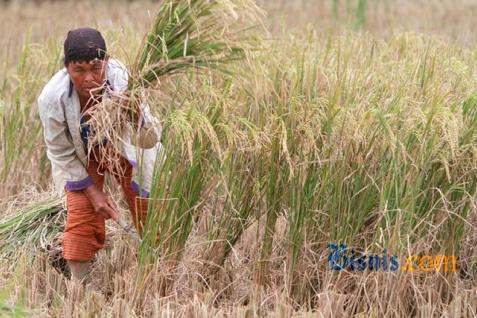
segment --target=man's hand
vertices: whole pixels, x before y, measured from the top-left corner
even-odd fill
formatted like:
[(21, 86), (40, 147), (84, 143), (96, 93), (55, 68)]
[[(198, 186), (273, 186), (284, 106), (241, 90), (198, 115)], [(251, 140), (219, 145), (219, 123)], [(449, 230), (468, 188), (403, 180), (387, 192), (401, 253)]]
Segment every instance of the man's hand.
[(106, 196), (103, 191), (99, 190), (94, 184), (84, 189), (85, 194), (89, 199), (93, 206), (95, 211), (100, 214), (106, 219), (112, 218), (114, 221), (118, 221), (119, 217), (117, 212), (117, 208), (109, 197)]

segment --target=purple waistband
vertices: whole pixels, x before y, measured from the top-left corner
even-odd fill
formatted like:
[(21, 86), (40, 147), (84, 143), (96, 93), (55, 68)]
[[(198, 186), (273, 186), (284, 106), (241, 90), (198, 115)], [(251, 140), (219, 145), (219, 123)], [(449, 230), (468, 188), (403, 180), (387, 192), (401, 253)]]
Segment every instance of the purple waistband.
[(77, 181), (67, 181), (66, 184), (66, 189), (69, 191), (81, 190), (93, 184), (93, 180), (92, 180), (91, 176), (88, 175), (85, 179)]
[(138, 193), (140, 197), (144, 198), (148, 198), (150, 194), (149, 192), (143, 189), (141, 189), (139, 185), (133, 180), (131, 183), (131, 187)]

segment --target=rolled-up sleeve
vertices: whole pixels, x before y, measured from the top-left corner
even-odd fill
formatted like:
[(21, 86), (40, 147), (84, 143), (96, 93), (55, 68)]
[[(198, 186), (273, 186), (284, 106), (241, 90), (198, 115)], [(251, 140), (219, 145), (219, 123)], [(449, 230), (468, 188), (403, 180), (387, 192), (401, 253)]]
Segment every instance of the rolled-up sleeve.
[(58, 101), (48, 101), (40, 96), (37, 101), (39, 109), (39, 113), (43, 128), (47, 154), (52, 166), (52, 173), (61, 175), (64, 184), (60, 185), (68, 190), (81, 190), (93, 184), (92, 178), (88, 174), (86, 169), (76, 154), (74, 145), (70, 137), (63, 109)]

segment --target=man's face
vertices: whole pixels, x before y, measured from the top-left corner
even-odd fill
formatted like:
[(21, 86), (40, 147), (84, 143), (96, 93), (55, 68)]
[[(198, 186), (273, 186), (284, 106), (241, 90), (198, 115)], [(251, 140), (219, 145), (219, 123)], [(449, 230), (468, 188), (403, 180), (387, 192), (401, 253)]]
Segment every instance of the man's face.
[(97, 89), (102, 86), (103, 86), (106, 80), (107, 59), (102, 60), (82, 61), (74, 61), (70, 62), (66, 68), (70, 76), (75, 88), (80, 96), (83, 97), (90, 98), (92, 94), (93, 96), (97, 95), (101, 93), (101, 89)]

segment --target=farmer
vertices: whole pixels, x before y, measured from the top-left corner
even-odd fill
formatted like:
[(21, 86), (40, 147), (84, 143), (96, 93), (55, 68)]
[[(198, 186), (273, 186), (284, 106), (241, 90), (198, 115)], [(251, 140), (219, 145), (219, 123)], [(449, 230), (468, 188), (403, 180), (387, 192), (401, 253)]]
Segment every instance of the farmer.
[[(44, 130), (47, 155), (51, 163), (52, 173), (56, 191), (61, 197), (66, 194), (67, 219), (62, 242), (63, 249), (62, 256), (66, 259), (73, 279), (84, 282), (89, 270), (89, 264), (98, 250), (104, 247), (105, 239), (105, 219), (118, 220), (117, 208), (103, 190), (104, 172), (112, 174), (121, 187), (130, 210), (135, 227), (141, 235), (147, 212), (147, 204), (156, 154), (162, 150), (160, 123), (151, 113), (146, 103), (136, 106), (137, 116), (132, 118), (137, 119), (135, 136), (125, 135), (120, 146), (121, 173), (113, 170), (106, 160), (102, 162), (97, 143), (87, 156), (89, 127), (88, 123), (89, 115), (85, 112), (103, 100), (125, 91), (128, 83), (128, 71), (122, 63), (108, 56), (105, 41), (99, 31), (91, 28), (81, 28), (69, 31), (64, 43), (64, 68), (57, 72), (44, 87), (38, 99), (39, 113)], [(106, 145), (109, 141), (105, 139), (102, 146)], [(141, 165), (137, 164), (140, 158)], [(132, 140), (136, 141), (134, 147)]]

